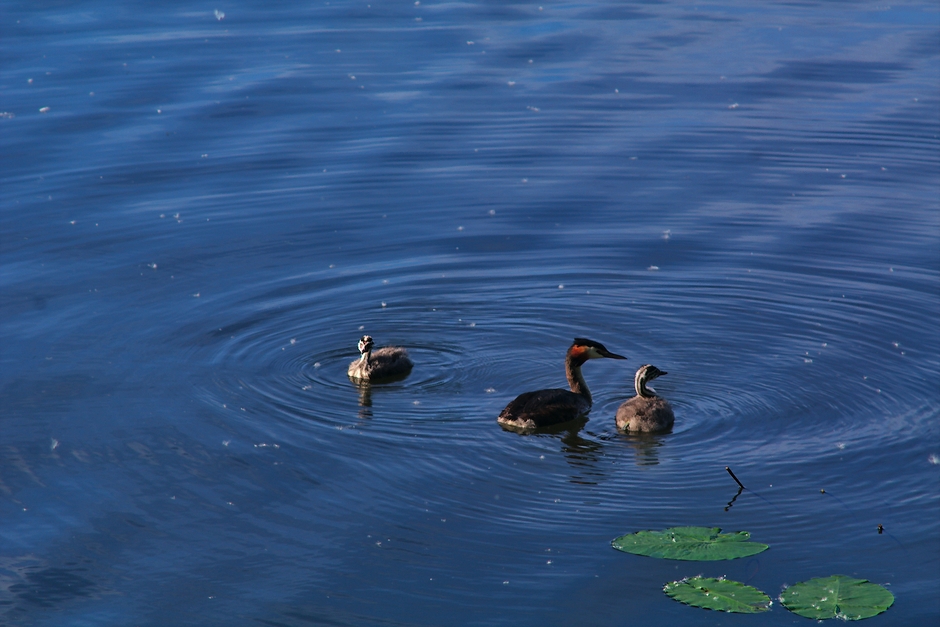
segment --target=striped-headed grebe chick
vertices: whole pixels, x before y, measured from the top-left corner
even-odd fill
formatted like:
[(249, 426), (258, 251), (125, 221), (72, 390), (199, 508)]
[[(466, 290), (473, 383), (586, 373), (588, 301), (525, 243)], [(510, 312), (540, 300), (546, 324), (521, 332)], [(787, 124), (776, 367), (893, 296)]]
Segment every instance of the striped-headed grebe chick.
[(508, 404), (498, 417), (498, 422), (505, 427), (515, 430), (528, 431), (572, 421), (587, 413), (592, 406), (592, 397), (581, 373), (581, 366), (589, 359), (599, 358), (626, 359), (626, 357), (608, 351), (602, 344), (583, 338), (576, 338), (566, 354), (565, 367), (570, 390), (560, 389), (548, 389), (524, 393)]
[(654, 379), (667, 373), (652, 365), (642, 365), (637, 371), (634, 379), (636, 395), (621, 404), (616, 413), (616, 422), (618, 429), (623, 431), (644, 432), (668, 431), (674, 425), (674, 414), (669, 402), (657, 395), (652, 388), (648, 388), (646, 384)]
[(373, 350), (373, 337), (364, 334), (357, 344), (361, 355), (359, 359), (350, 363), (347, 373), (350, 378), (358, 380), (371, 382), (395, 380), (405, 378), (412, 370), (413, 364), (408, 355), (407, 350), (401, 347), (384, 347)]

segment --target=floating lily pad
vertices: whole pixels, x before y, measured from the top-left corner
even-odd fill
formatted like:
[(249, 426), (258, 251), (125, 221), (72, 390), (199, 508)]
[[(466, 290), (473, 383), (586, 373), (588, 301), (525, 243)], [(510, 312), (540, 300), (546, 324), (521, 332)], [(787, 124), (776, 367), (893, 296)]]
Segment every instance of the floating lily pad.
[(894, 602), (894, 595), (882, 586), (863, 579), (855, 579), (840, 574), (824, 578), (817, 578), (793, 585), (782, 592), (780, 596), (781, 603), (790, 611), (807, 618), (818, 619), (840, 618), (846, 620), (859, 620), (875, 616), (887, 610)]
[(739, 613), (756, 613), (767, 611), (772, 602), (766, 594), (755, 588), (736, 581), (701, 577), (695, 577), (669, 583), (664, 586), (664, 592), (676, 601), (695, 607), (719, 611)]
[(729, 560), (754, 555), (767, 549), (768, 545), (749, 541), (750, 535), (747, 531), (720, 534), (721, 528), (689, 527), (675, 527), (660, 531), (641, 531), (619, 537), (612, 541), (612, 546), (619, 550), (630, 553), (665, 559), (701, 561)]

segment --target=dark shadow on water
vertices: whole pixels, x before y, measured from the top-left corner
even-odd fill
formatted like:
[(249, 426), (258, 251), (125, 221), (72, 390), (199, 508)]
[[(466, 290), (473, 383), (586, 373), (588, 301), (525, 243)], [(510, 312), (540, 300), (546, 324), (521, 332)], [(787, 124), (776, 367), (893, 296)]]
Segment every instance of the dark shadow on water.
[(31, 607), (52, 608), (77, 598), (85, 598), (94, 596), (98, 588), (96, 584), (84, 576), (89, 569), (68, 564), (61, 567), (42, 567), (32, 558), (19, 558), (0, 564), (0, 573), (8, 573), (11, 579), (18, 580), (7, 588), (7, 600), (0, 605), (5, 611), (1, 614), (14, 620), (11, 624), (16, 624), (16, 615), (25, 612)]

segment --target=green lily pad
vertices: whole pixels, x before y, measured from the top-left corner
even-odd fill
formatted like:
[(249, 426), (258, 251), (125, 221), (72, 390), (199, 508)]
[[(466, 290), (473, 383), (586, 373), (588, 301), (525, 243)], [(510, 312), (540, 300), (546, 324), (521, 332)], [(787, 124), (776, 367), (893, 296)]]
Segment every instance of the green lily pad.
[(693, 577), (665, 584), (664, 591), (667, 595), (677, 601), (695, 607), (719, 611), (739, 613), (757, 613), (767, 611), (772, 602), (766, 594), (755, 588), (736, 581), (722, 579), (699, 577)]
[(613, 548), (630, 553), (664, 559), (699, 561), (729, 560), (754, 555), (768, 549), (768, 545), (749, 541), (750, 534), (745, 531), (722, 534), (720, 528), (690, 527), (675, 527), (660, 531), (641, 531), (616, 538), (612, 542)]
[(859, 620), (875, 616), (887, 610), (894, 602), (894, 595), (882, 586), (863, 579), (855, 579), (840, 574), (824, 578), (817, 578), (793, 585), (782, 592), (779, 601), (789, 610), (801, 616), (813, 619), (840, 618), (846, 620)]

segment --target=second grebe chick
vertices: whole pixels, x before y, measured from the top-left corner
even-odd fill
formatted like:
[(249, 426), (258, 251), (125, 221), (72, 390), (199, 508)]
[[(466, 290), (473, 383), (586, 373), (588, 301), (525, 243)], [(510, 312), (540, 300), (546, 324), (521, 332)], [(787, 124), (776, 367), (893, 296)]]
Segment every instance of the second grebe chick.
[(581, 373), (581, 366), (589, 359), (599, 358), (626, 359), (626, 357), (608, 351), (602, 344), (583, 338), (576, 338), (566, 354), (565, 367), (570, 390), (560, 389), (548, 389), (524, 393), (508, 404), (498, 417), (498, 422), (503, 426), (516, 430), (528, 431), (572, 421), (587, 413), (592, 404), (592, 397)]
[(405, 378), (412, 370), (413, 364), (408, 355), (407, 350), (401, 347), (384, 347), (373, 350), (374, 343), (372, 337), (364, 334), (358, 343), (361, 358), (350, 363), (347, 373), (350, 378), (372, 382)]
[(656, 395), (655, 390), (648, 388), (646, 384), (654, 379), (667, 373), (652, 365), (647, 365), (640, 366), (635, 375), (635, 385), (636, 395), (621, 404), (616, 413), (616, 422), (618, 429), (625, 431), (646, 432), (666, 431), (674, 425), (674, 413), (669, 403), (663, 398)]

